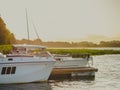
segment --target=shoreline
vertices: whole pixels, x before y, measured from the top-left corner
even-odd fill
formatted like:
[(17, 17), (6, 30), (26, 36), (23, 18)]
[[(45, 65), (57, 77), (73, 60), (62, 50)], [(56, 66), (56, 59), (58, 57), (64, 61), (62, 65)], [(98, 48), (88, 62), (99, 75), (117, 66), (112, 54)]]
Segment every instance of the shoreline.
[[(98, 47), (100, 48), (94, 47), (83, 47), (77, 48), (79, 47), (72, 48), (74, 47), (70, 48), (70, 47), (59, 48), (53, 47), (55, 48), (49, 48), (49, 46), (47, 50), (53, 54), (84, 54), (97, 55), (112, 54), (120, 54), (120, 47)], [(6, 54), (7, 54), (12, 50), (12, 46), (10, 45), (0, 45), (0, 52)]]

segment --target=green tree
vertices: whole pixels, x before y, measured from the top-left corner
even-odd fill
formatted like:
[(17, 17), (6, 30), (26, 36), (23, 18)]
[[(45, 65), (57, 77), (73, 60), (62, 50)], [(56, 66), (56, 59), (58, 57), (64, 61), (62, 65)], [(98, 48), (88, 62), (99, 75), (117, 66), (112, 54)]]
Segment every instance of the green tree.
[[(16, 40), (14, 36), (15, 35), (11, 33), (6, 27), (6, 25), (1, 17), (0, 18), (0, 45), (3, 44), (10, 44), (14, 42), (16, 42)], [(13, 41), (12, 42), (12, 40), (13, 40)]]

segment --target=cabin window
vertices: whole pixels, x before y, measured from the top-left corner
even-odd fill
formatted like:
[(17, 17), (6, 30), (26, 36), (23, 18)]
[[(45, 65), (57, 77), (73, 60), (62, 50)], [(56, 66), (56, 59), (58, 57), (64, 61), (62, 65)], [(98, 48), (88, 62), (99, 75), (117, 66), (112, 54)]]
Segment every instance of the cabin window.
[(11, 74), (15, 74), (16, 68), (17, 67), (12, 67), (12, 69)]
[(3, 67), (1, 72), (2, 76), (4, 74), (15, 74), (16, 70), (16, 67)]
[(8, 58), (8, 61), (12, 61), (14, 59), (12, 58)]
[(11, 68), (12, 67), (7, 67), (7, 71), (6, 74), (10, 74)]
[(6, 67), (3, 67), (2, 70), (1, 74), (5, 74), (6, 70)]

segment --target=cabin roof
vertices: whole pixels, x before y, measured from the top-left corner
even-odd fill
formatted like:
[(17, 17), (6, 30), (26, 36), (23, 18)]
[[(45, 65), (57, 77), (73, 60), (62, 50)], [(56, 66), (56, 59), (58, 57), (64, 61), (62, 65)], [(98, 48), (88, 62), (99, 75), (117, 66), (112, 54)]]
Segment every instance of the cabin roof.
[(32, 45), (28, 44), (30, 45), (26, 44), (13, 44), (12, 46), (14, 47), (21, 48), (34, 49), (45, 49), (46, 47), (47, 46), (36, 45)]

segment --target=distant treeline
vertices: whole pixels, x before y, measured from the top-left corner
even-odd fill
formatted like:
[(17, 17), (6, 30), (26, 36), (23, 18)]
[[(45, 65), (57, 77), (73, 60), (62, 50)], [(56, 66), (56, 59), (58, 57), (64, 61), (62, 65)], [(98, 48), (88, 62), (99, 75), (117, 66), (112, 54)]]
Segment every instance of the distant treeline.
[[(85, 41), (79, 42), (70, 42), (72, 43), (68, 42), (42, 42), (42, 40), (37, 39), (35, 40), (30, 40), (29, 43), (30, 44), (44, 45), (50, 47), (120, 47), (120, 41), (115, 40), (113, 41), (101, 41), (101, 42), (97, 44), (92, 42)], [(21, 44), (28, 43), (28, 40), (24, 39), (22, 40), (16, 40), (17, 44)]]

